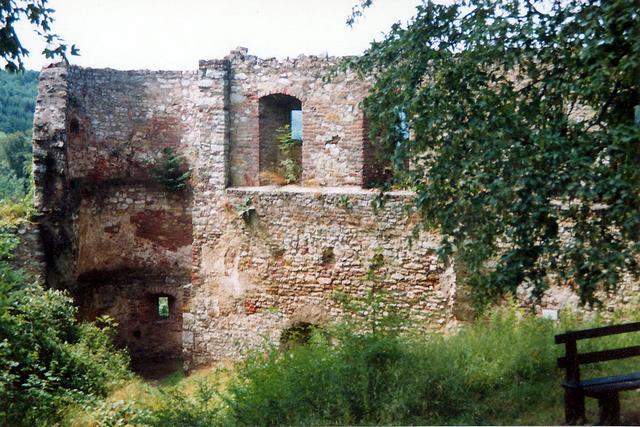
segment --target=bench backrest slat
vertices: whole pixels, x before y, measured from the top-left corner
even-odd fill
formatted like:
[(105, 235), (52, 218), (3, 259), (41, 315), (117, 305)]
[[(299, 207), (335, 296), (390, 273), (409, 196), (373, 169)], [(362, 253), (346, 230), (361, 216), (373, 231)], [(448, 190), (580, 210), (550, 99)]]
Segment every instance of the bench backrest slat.
[[(607, 350), (585, 353), (575, 355), (578, 364), (584, 364), (595, 363), (613, 360), (622, 359), (638, 356), (640, 356), (640, 346), (629, 347)], [(565, 368), (569, 367), (569, 361), (566, 356), (558, 358), (558, 368)]]
[(555, 335), (555, 343), (558, 344), (564, 343), (571, 341), (617, 334), (640, 331), (640, 322), (635, 322), (619, 325), (615, 325), (577, 331), (570, 331), (560, 335)]

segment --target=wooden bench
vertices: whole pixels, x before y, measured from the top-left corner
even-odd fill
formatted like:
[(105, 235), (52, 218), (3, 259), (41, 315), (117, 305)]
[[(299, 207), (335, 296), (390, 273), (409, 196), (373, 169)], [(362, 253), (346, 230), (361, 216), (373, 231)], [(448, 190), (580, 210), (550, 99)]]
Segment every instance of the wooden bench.
[(580, 373), (580, 365), (640, 356), (640, 346), (635, 346), (583, 353), (577, 353), (577, 341), (579, 340), (632, 332), (640, 331), (640, 322), (576, 331), (571, 331), (555, 336), (555, 344), (565, 344), (565, 356), (558, 359), (558, 366), (566, 370), (566, 380), (562, 385), (565, 391), (565, 423), (570, 424), (582, 423), (586, 422), (585, 411), (585, 396), (597, 398), (599, 402), (599, 424), (615, 425), (620, 423), (620, 415), (619, 392), (640, 388), (640, 371), (622, 375), (581, 380)]

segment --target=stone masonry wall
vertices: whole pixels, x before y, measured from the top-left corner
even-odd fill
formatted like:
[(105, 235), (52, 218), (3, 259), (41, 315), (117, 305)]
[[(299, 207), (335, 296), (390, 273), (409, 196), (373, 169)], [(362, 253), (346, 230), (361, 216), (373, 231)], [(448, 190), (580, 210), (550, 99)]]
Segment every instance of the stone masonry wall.
[[(163, 271), (163, 269), (132, 269), (86, 274), (79, 279), (73, 293), (74, 298), (79, 308), (79, 316), (81, 320), (94, 320), (97, 316), (108, 315), (119, 322), (115, 343), (128, 349), (134, 362), (143, 361), (160, 361), (170, 359), (180, 359), (182, 352), (182, 311), (184, 302), (183, 287), (185, 283), (185, 272), (180, 270)], [(159, 315), (158, 302), (159, 296), (169, 297), (169, 314), (166, 318)]]
[(116, 271), (124, 269), (144, 269), (168, 271), (176, 270), (189, 271), (191, 260), (192, 225), (189, 201), (184, 195), (165, 191), (158, 186), (152, 187), (139, 184), (131, 184), (124, 186), (112, 186), (94, 189), (83, 196), (80, 204), (78, 220), (78, 252), (76, 266), (76, 278), (97, 272)]
[(189, 157), (193, 138), (193, 122), (195, 115), (192, 98), (197, 91), (195, 72), (164, 72), (102, 70), (71, 67), (69, 78), (69, 99), (68, 104), (69, 166), (71, 178), (88, 181), (93, 184), (121, 180), (150, 180), (150, 166), (166, 146)]
[[(436, 255), (437, 241), (435, 236), (425, 235), (409, 246), (412, 224), (403, 209), (412, 197), (406, 193), (394, 193), (381, 211), (376, 214), (370, 205), (376, 193), (356, 188), (337, 188), (315, 189), (296, 187), (230, 188), (224, 193), (216, 211), (210, 212), (218, 231), (202, 241), (199, 273), (200, 281), (192, 291), (191, 312), (184, 314), (184, 349), (192, 367), (218, 360), (239, 357), (246, 350), (266, 343), (277, 344), (283, 331), (299, 322), (318, 324), (337, 319), (345, 313), (335, 298), (339, 292), (362, 300), (373, 287), (388, 294), (393, 304), (407, 313), (414, 322), (426, 329), (441, 330), (455, 323), (452, 308), (455, 292), (453, 273), (438, 263)], [(255, 211), (249, 224), (240, 217), (238, 206), (250, 199)], [(375, 271), (373, 281), (368, 278), (368, 271), (374, 259), (381, 263), (380, 269)]]
[[(374, 147), (367, 139), (367, 124), (360, 107), (369, 83), (345, 72), (326, 82), (325, 77), (340, 59), (303, 56), (282, 61), (256, 58), (240, 47), (221, 60), (200, 61), (197, 71), (128, 71), (86, 69), (55, 65), (42, 70), (33, 129), (35, 204), (40, 213), (36, 227), (24, 231), (25, 244), (36, 254), (35, 270), (42, 261), (47, 285), (71, 290), (83, 319), (108, 314), (121, 324), (116, 340), (138, 360), (182, 358), (190, 369), (228, 358), (235, 358), (265, 343), (277, 344), (286, 330), (300, 323), (321, 325), (347, 315), (335, 297), (341, 293), (356, 301), (375, 291), (425, 330), (446, 330), (467, 316), (464, 291), (456, 287), (456, 274), (437, 262), (438, 236), (423, 234), (410, 241), (415, 219), (404, 212), (413, 195), (401, 192), (390, 193), (388, 201), (376, 211), (370, 206), (376, 192), (363, 189), (373, 180), (384, 176), (384, 164), (375, 156)], [(261, 138), (259, 99), (276, 93), (295, 97), (302, 104), (303, 142), (301, 150), (302, 186), (260, 187)], [(189, 188), (178, 192), (161, 187), (153, 172), (165, 147), (183, 156), (192, 173)], [(564, 288), (549, 293), (542, 305), (560, 308), (574, 305), (575, 297)], [(637, 304), (638, 284), (629, 280), (619, 297), (624, 304)], [(159, 298), (169, 298), (169, 318), (158, 315)]]
[[(190, 282), (192, 228), (190, 191), (176, 192), (167, 190), (158, 183), (153, 173), (166, 146), (185, 157), (190, 165), (193, 161), (194, 121), (197, 115), (192, 98), (197, 91), (197, 72), (163, 72), (100, 70), (55, 66), (43, 71), (39, 98), (41, 107), (36, 111), (34, 137), (34, 157), (37, 188), (36, 196), (37, 206), (44, 214), (41, 228), (47, 264), (46, 282), (50, 285), (70, 289), (79, 304), (81, 317), (90, 319), (107, 313), (121, 324), (116, 341), (130, 348), (134, 357), (181, 357), (181, 330), (183, 295)], [(136, 325), (153, 312), (152, 295), (170, 295), (175, 305), (171, 319), (161, 319), (171, 324), (171, 334), (153, 328), (143, 331)]]
[(19, 224), (15, 229), (9, 231), (18, 239), (18, 243), (13, 254), (12, 265), (25, 272), (31, 277), (39, 281), (42, 281), (45, 269), (44, 254), (37, 222), (32, 223)]
[(35, 184), (34, 205), (41, 214), (38, 230), (42, 246), (45, 268), (43, 273), (45, 281), (49, 286), (62, 288), (70, 285), (70, 277), (74, 269), (75, 257), (77, 252), (76, 235), (74, 228), (74, 219), (77, 214), (74, 204), (68, 165), (67, 115), (68, 99), (68, 68), (60, 66), (52, 66), (41, 70), (39, 89), (34, 116), (33, 137), (33, 171)]

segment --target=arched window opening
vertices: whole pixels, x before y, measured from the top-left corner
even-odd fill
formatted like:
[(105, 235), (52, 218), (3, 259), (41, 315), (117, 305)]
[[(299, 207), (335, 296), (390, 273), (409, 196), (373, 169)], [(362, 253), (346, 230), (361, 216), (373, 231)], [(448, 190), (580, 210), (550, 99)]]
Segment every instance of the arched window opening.
[(291, 184), (299, 181), (302, 173), (302, 102), (294, 97), (282, 94), (272, 94), (260, 98), (259, 103), (259, 159), (260, 183), (264, 185), (273, 184)]
[(307, 322), (296, 322), (282, 332), (280, 339), (280, 349), (289, 349), (295, 346), (308, 343), (314, 330), (318, 329), (317, 325)]

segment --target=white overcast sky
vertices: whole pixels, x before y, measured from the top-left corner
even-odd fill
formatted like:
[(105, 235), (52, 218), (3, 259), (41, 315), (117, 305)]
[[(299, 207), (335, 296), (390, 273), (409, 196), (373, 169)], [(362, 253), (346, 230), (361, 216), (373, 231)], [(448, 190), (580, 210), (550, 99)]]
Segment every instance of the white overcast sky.
[[(53, 31), (61, 35), (69, 44), (76, 43), (82, 56), (70, 58), (72, 64), (94, 67), (107, 67), (119, 69), (157, 69), (180, 70), (196, 69), (199, 59), (221, 58), (237, 46), (248, 47), (249, 53), (262, 57), (293, 57), (303, 54), (353, 55), (362, 53), (373, 39), (381, 39), (395, 21), (405, 22), (412, 17), (419, 0), (375, 0), (374, 4), (351, 29), (345, 22), (357, 0), (49, 0), (48, 6), (56, 10)], [(43, 44), (25, 23), (18, 27), (23, 44), (32, 52), (25, 62), (28, 69), (39, 69), (47, 62), (41, 54)]]

